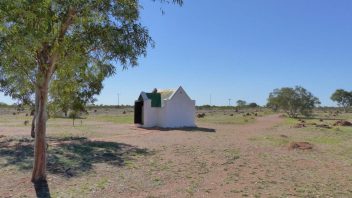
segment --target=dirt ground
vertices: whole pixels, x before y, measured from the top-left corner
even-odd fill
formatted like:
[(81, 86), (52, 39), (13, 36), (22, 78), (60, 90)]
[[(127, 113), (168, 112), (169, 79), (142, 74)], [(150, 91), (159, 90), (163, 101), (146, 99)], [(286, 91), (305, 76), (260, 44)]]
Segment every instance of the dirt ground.
[[(275, 114), (255, 117), (253, 122), (244, 123), (220, 124), (198, 120), (198, 128), (181, 130), (147, 129), (138, 128), (132, 124), (118, 123), (110, 120), (94, 118), (76, 122), (76, 126), (72, 127), (72, 120), (60, 119), (49, 120), (48, 129), (48, 191), (52, 197), (221, 197), (352, 197), (352, 168), (351, 164), (352, 150), (352, 131), (343, 128), (325, 129), (318, 129), (311, 127), (298, 129), (293, 127), (293, 121)], [(0, 197), (36, 197), (36, 192), (30, 180), (32, 162), (33, 144), (28, 135), (30, 126), (23, 126), (22, 120), (27, 118), (23, 115), (15, 118), (8, 115), (2, 117), (0, 123), (0, 135), (5, 135), (0, 140)], [(287, 147), (293, 141), (309, 141), (314, 147), (310, 150), (292, 150)]]

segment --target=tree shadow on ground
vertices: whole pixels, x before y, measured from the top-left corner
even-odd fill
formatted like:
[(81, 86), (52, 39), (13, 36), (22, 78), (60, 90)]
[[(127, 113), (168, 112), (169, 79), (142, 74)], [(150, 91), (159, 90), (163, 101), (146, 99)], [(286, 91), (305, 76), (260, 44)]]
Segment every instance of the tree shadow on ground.
[[(141, 149), (134, 146), (122, 143), (101, 141), (93, 141), (83, 137), (66, 137), (64, 138), (52, 137), (47, 138), (48, 150), (47, 171), (50, 173), (70, 177), (78, 176), (83, 173), (91, 170), (96, 163), (103, 163), (115, 166), (124, 166), (126, 162), (133, 160), (139, 156), (143, 156), (153, 154), (146, 149)], [(0, 138), (0, 158), (6, 159), (6, 163), (1, 163), (0, 167), (4, 167), (14, 165), (20, 170), (25, 171), (31, 171), (33, 164), (33, 140), (26, 138)]]
[(45, 181), (37, 183), (35, 183), (34, 186), (36, 193), (37, 198), (49, 198), (51, 197), (49, 187), (47, 182)]
[(150, 130), (167, 131), (177, 131), (194, 132), (207, 132), (212, 133), (216, 132), (216, 130), (212, 128), (195, 127), (191, 127), (175, 128), (166, 128), (156, 127), (146, 128), (142, 127), (143, 129)]

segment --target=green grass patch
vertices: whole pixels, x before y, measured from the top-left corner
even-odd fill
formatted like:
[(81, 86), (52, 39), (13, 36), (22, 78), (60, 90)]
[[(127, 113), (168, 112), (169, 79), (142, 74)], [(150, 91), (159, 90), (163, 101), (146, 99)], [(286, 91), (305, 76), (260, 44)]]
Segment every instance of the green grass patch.
[(288, 125), (292, 126), (300, 122), (296, 119), (287, 117), (288, 118), (285, 118), (283, 123), (284, 125)]
[(89, 120), (100, 121), (107, 122), (111, 122), (117, 124), (132, 124), (133, 122), (133, 115), (131, 114), (127, 114), (129, 115), (102, 115), (92, 116), (88, 117)]
[[(335, 127), (331, 129), (326, 129), (323, 131), (310, 131), (310, 132), (313, 136), (306, 138), (310, 141), (314, 143), (321, 144), (331, 144), (329, 145), (338, 144), (343, 144), (347, 141), (351, 140), (352, 138), (352, 127)], [(314, 134), (317, 133), (316, 135)]]
[(106, 188), (108, 186), (109, 182), (110, 181), (106, 178), (103, 178), (98, 181), (97, 182), (96, 188), (97, 186), (97, 188), (102, 190)]
[(311, 137), (307, 139), (308, 141), (309, 142), (317, 144), (326, 144), (330, 145), (339, 144), (343, 142), (344, 140), (345, 139), (341, 136), (335, 135), (326, 135), (324, 136), (319, 136)]

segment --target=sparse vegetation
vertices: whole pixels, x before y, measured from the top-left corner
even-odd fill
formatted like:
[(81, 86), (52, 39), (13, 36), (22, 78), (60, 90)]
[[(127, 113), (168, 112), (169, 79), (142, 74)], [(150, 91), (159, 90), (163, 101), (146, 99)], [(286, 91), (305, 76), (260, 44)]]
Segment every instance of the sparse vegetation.
[[(56, 178), (49, 181), (50, 196), (65, 197), (114, 195), (123, 197), (136, 196), (143, 192), (150, 197), (156, 197), (172, 195), (180, 197), (192, 196), (196, 197), (207, 196), (239, 196), (258, 197), (268, 193), (272, 196), (327, 196), (339, 194), (349, 197), (352, 193), (346, 190), (352, 185), (351, 178), (345, 176), (351, 169), (344, 164), (351, 163), (352, 151), (352, 126), (342, 126), (346, 122), (352, 121), (352, 114), (339, 112), (336, 108), (322, 108), (315, 110), (313, 116), (306, 118), (297, 118), (281, 117), (264, 108), (246, 109), (236, 112), (234, 108), (216, 108), (200, 109), (196, 113), (205, 113), (206, 117), (197, 119), (199, 128), (190, 130), (182, 129), (162, 131), (155, 129), (140, 129), (132, 126), (133, 108), (99, 107), (88, 108), (88, 114), (82, 117), (83, 125), (72, 126), (72, 120), (65, 118), (52, 118), (48, 120), (49, 129), (48, 134), (48, 170), (49, 178)], [(1, 118), (0, 123), (0, 172), (1, 194), (6, 196), (10, 194), (17, 196), (28, 195), (32, 186), (27, 183), (21, 190), (6, 181), (16, 175), (15, 183), (29, 182), (26, 178), (32, 166), (33, 140), (27, 135), (28, 126), (23, 125), (28, 109), (12, 115), (16, 107), (0, 108)], [(296, 128), (292, 126), (303, 123), (306, 127)], [(327, 125), (332, 128), (322, 128), (315, 125)], [(318, 181), (320, 185), (315, 186)]]
[[(314, 198), (327, 197), (352, 197), (352, 92), (347, 86), (351, 84), (351, 1), (230, 1), (134, 0), (0, 0), (0, 198), (133, 197), (161, 198), (166, 197), (249, 197), (253, 198), (300, 197)], [(313, 89), (326, 105), (328, 96), (334, 102), (333, 106), (322, 106), (319, 98), (302, 86), (284, 87), (272, 91), (264, 105), (262, 95), (272, 86), (290, 86), (294, 82)], [(180, 85), (177, 91), (154, 88), (152, 92), (136, 92), (151, 86), (162, 87), (178, 83), (187, 86), (188, 94)], [(141, 62), (149, 68), (131, 72), (117, 81), (111, 77), (137, 65)], [(180, 12), (173, 10), (166, 20), (158, 20), (165, 12), (165, 8), (182, 7), (185, 1), (186, 9)], [(160, 42), (160, 46), (150, 59), (145, 60), (149, 51)], [(105, 86), (107, 91), (99, 97)], [(154, 41), (151, 35), (159, 37)]]

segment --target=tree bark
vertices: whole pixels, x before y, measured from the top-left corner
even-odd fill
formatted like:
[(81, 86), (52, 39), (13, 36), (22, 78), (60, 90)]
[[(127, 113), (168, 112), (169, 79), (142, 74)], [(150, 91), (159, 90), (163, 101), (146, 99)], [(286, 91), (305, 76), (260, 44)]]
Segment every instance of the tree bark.
[[(36, 101), (38, 98), (38, 107), (36, 104), (35, 121), (35, 125), (34, 130), (35, 134), (34, 157), (34, 162), (32, 176), (32, 182), (37, 183), (46, 182), (46, 167), (47, 155), (46, 148), (46, 131), (47, 113), (47, 109), (48, 89), (50, 80), (56, 69), (56, 62), (59, 57), (59, 54), (53, 52), (52, 46), (47, 43), (43, 43), (43, 48), (37, 52), (38, 74), (36, 77), (36, 82), (38, 83), (36, 86)], [(65, 21), (60, 29), (58, 38), (58, 42), (61, 43), (69, 27), (72, 23), (75, 15), (75, 10), (70, 8)]]
[(35, 138), (35, 123), (36, 115), (34, 114), (33, 116), (31, 130), (31, 137), (34, 138)]
[(35, 127), (35, 135), (34, 158), (34, 163), (32, 175), (32, 182), (35, 183), (45, 182), (46, 180), (46, 162), (47, 158), (46, 153), (46, 131), (47, 111), (46, 111), (48, 92), (48, 82), (44, 82), (44, 86), (37, 88), (36, 92), (38, 99), (38, 111), (36, 112)]
[(35, 122), (37, 115), (37, 114), (39, 107), (39, 96), (36, 92), (35, 97), (35, 104), (33, 117), (32, 122), (31, 133), (31, 137), (34, 138), (35, 138)]

